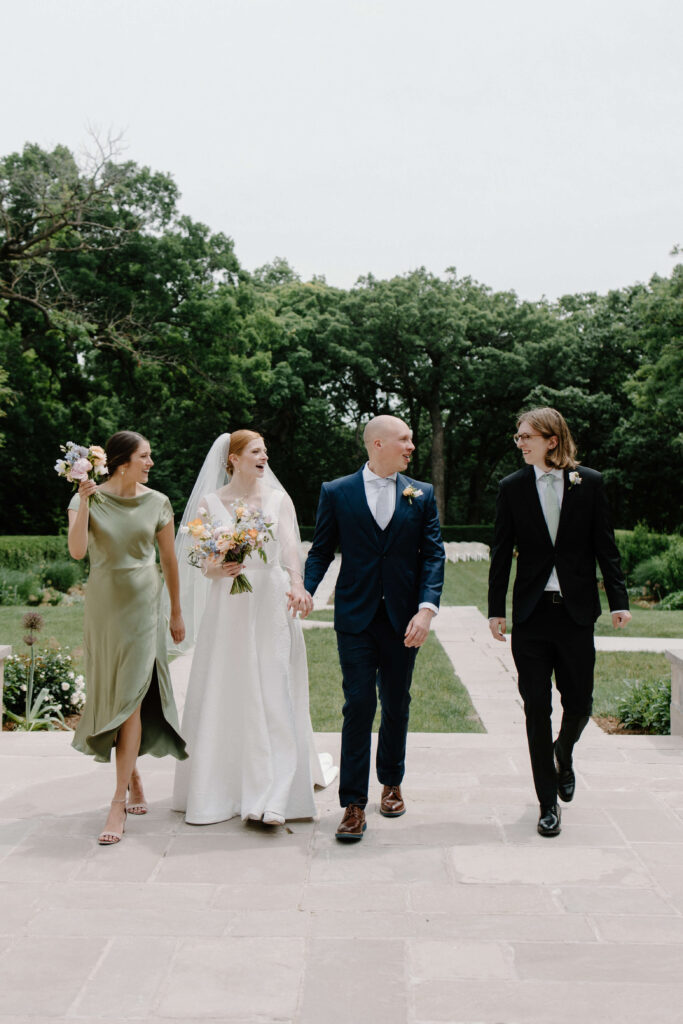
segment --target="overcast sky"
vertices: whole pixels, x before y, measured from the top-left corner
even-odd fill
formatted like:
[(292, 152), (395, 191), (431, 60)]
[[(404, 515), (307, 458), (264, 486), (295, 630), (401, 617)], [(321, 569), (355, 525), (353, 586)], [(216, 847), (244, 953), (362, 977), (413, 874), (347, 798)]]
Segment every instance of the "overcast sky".
[(171, 174), (181, 190), (181, 211), (234, 238), (238, 259), (249, 270), (282, 255), (307, 279), (318, 273), (335, 285), (350, 287), (361, 273), (390, 277), (422, 265), (438, 275), (451, 265), (496, 289), (512, 289), (527, 299), (623, 286), (672, 269), (671, 247), (683, 239), (683, 4), (675, 0), (247, 0), (0, 0), (3, 41), (0, 153), (14, 152), (28, 141), (83, 149), (89, 125), (124, 133), (126, 158)]

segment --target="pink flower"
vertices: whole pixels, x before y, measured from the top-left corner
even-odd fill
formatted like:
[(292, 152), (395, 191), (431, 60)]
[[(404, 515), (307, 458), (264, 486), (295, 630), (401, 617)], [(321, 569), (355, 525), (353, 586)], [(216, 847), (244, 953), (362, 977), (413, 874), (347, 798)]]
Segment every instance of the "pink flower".
[(89, 474), (92, 470), (92, 466), (89, 460), (85, 458), (78, 458), (71, 468), (70, 473), (72, 479), (78, 481), (83, 481), (87, 479)]

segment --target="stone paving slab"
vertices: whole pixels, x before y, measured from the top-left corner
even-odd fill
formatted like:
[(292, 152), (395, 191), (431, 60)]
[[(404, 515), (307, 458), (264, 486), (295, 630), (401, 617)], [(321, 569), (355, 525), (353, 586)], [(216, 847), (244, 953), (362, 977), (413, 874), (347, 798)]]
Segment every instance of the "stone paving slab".
[[(0, 741), (0, 1024), (222, 1022), (226, 1024), (529, 1024), (680, 1024), (683, 996), (683, 741), (680, 737), (608, 736), (595, 727), (587, 728), (577, 755), (577, 797), (563, 809), (563, 833), (553, 840), (539, 838), (521, 711), (508, 648), (492, 641), (477, 609), (456, 610), (440, 620), (446, 646), (489, 731), (485, 734), (410, 734), (405, 789), (409, 813), (395, 820), (377, 814), (380, 786), (372, 784), (366, 837), (356, 846), (337, 844), (333, 835), (340, 813), (335, 790), (317, 792), (318, 818), (273, 829), (234, 820), (210, 826), (189, 826), (170, 806), (173, 762), (144, 757), (141, 766), (152, 811), (130, 820), (122, 843), (109, 849), (96, 846), (112, 785), (112, 770), (74, 752), (66, 734), (2, 734)], [(182, 657), (173, 664), (174, 684), (182, 704), (190, 660)], [(338, 757), (339, 736), (317, 734), (316, 746)]]

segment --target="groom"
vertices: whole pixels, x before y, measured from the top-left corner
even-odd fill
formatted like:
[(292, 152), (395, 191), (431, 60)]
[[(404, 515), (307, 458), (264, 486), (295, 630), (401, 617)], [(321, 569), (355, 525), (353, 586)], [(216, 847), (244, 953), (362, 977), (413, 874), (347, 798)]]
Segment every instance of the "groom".
[(390, 818), (406, 813), (400, 786), (404, 775), (411, 679), (417, 652), (428, 636), (432, 617), (437, 613), (443, 583), (445, 558), (433, 488), (403, 475), (413, 451), (412, 433), (403, 420), (385, 414), (369, 421), (363, 434), (369, 461), (358, 472), (322, 485), (313, 542), (306, 562), (304, 586), (312, 596), (339, 548), (343, 557), (335, 592), (335, 626), (343, 680), (344, 701), (339, 794), (345, 813), (335, 835), (340, 841), (362, 840), (369, 783), (371, 734), (379, 690), (381, 716), (376, 763), (378, 778), (383, 787), (379, 813)]

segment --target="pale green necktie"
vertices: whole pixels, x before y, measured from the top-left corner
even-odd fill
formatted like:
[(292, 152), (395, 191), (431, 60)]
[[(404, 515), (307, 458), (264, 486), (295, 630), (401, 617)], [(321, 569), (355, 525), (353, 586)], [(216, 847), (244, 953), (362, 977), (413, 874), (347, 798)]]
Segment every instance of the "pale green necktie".
[(539, 479), (545, 485), (544, 502), (545, 518), (553, 544), (555, 543), (560, 517), (560, 505), (555, 487), (553, 482), (554, 478), (552, 473), (545, 473)]
[(376, 510), (375, 517), (380, 529), (384, 530), (388, 525), (391, 520), (393, 512), (392, 505), (392, 496), (390, 488), (395, 486), (395, 481), (389, 478), (385, 478), (376, 484), (379, 491)]

